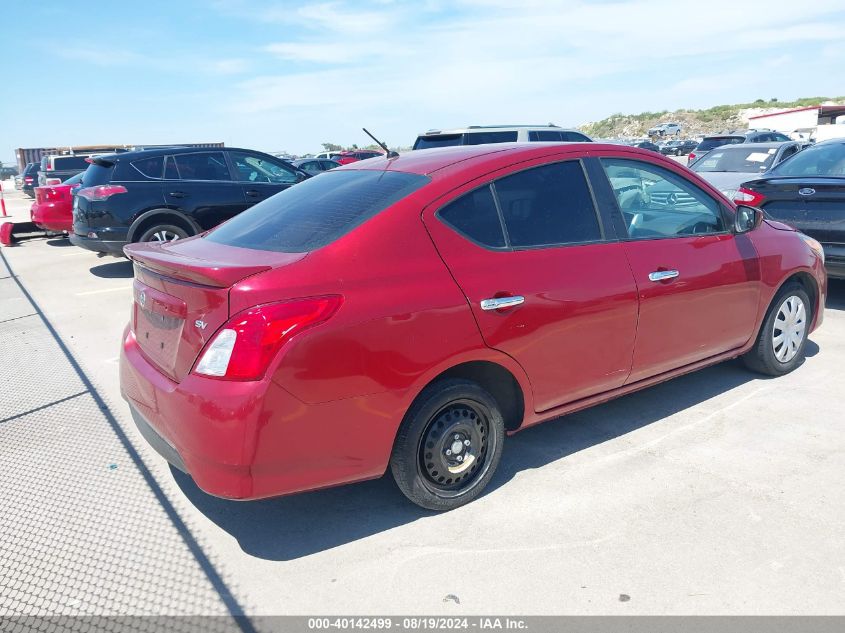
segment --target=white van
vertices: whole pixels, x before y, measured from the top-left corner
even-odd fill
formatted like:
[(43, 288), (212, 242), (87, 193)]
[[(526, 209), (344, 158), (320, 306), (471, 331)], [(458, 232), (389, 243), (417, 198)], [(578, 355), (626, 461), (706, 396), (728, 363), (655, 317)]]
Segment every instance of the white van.
[(493, 143), (516, 142), (592, 142), (591, 138), (577, 130), (564, 129), (554, 125), (536, 126), (524, 125), (514, 126), (471, 126), (464, 128), (445, 130), (434, 129), (419, 135), (416, 140), (412, 149), (416, 150), (459, 145), (476, 145)]

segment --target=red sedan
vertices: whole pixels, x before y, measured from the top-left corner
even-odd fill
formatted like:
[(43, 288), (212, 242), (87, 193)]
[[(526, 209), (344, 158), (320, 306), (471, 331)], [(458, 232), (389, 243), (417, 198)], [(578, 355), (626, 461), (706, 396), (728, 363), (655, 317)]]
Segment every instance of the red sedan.
[(375, 150), (347, 150), (339, 153), (334, 159), (337, 162), (342, 165), (348, 164), (350, 163), (377, 157), (383, 157), (385, 153)]
[(189, 473), (204, 491), (230, 499), (254, 499), (379, 477), (388, 469), (405, 495), (423, 507), (446, 511), (476, 498), (493, 477), (507, 434), (730, 358), (742, 357), (750, 368), (771, 375), (787, 374), (802, 362), (807, 337), (822, 321), (827, 283), (819, 243), (784, 225), (764, 219), (759, 209), (735, 205), (688, 169), (651, 152), (621, 146), (574, 143), (466, 146), (420, 152), (338, 168), (267, 199), (209, 233), (165, 245), (133, 244), (124, 249), (135, 265), (133, 314), (122, 344), (121, 388), (142, 433), (172, 464)]
[(84, 172), (71, 177), (62, 184), (34, 187), (35, 199), (31, 207), (31, 220), (40, 228), (51, 231), (68, 232), (72, 231), (73, 191), (79, 187)]

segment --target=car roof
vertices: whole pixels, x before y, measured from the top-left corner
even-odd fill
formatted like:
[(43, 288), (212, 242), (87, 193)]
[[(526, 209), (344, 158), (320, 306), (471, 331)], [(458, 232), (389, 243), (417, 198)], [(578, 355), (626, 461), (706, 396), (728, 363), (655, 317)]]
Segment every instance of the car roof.
[(719, 135), (710, 135), (706, 136), (701, 140), (707, 140), (727, 138), (746, 138), (747, 134), (723, 134)]
[(428, 175), (438, 171), (465, 161), (472, 161), (474, 166), (479, 167), (489, 164), (494, 168), (504, 157), (511, 161), (528, 160), (558, 153), (562, 150), (581, 149), (585, 152), (589, 151), (610, 150), (621, 152), (635, 153), (654, 159), (656, 153), (646, 150), (607, 143), (581, 142), (514, 142), (476, 145), (461, 145), (407, 152), (393, 158), (379, 157), (340, 166), (339, 170), (383, 170)]
[[(168, 147), (163, 147), (135, 150), (125, 152), (96, 154), (97, 157), (103, 159), (113, 162), (127, 160), (131, 161), (140, 158), (144, 158), (168, 155), (203, 152), (228, 151), (256, 152), (264, 154), (268, 153), (256, 150), (233, 147), (201, 147), (179, 146), (172, 146)], [(279, 158), (278, 160), (284, 161), (286, 159)]]
[(549, 130), (568, 131), (582, 133), (578, 130), (566, 128), (551, 124), (541, 125), (487, 125), (485, 126), (473, 125), (460, 128), (440, 129), (431, 129), (417, 135), (422, 137), (426, 136), (471, 133), (479, 133), (487, 131), (501, 131), (538, 130), (536, 131)]
[(742, 149), (742, 150), (755, 149), (776, 149), (787, 144), (796, 144), (796, 141), (777, 141), (773, 142), (757, 142), (729, 145), (724, 146), (722, 149), (732, 148), (737, 150)]

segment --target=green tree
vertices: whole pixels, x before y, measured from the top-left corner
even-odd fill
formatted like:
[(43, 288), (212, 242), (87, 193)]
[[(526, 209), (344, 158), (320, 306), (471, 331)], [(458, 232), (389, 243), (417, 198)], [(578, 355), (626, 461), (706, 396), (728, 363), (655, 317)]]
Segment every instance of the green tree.
[(343, 149), (341, 145), (339, 145), (327, 142), (324, 142), (321, 144), (324, 149), (324, 151), (340, 151)]

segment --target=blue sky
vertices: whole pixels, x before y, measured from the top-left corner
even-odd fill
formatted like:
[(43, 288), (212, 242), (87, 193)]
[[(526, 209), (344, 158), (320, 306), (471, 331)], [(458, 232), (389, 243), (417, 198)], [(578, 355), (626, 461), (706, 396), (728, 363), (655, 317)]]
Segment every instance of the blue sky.
[(216, 141), (268, 151), (317, 152), (322, 141), (367, 144), (360, 127), (366, 126), (391, 145), (409, 145), (417, 133), (429, 128), (498, 123), (554, 123), (571, 126), (614, 114), (756, 100), (845, 93), (845, 4), (840, 0), (712, 0), (693, 2), (670, 0), (473, 0), (359, 1), (185, 0), (77, 4), (43, 0), (36, 3), (12, 2), (0, 13), (0, 38), (5, 74), (0, 101), (0, 161), (12, 160), (13, 148), (96, 143), (175, 143)]

